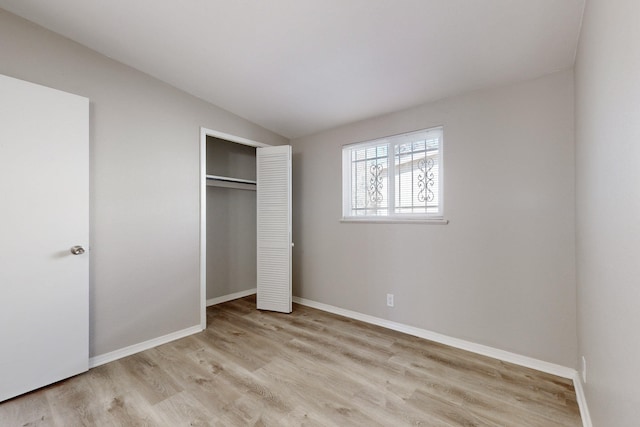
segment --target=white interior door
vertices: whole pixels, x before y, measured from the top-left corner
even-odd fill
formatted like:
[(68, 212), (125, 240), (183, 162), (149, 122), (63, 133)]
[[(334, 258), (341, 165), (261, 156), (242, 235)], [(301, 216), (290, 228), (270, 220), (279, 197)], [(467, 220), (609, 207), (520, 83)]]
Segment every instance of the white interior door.
[(89, 226), (88, 171), (89, 99), (0, 75), (0, 347), (0, 402), (7, 399), (87, 370), (88, 366), (88, 278), (89, 258), (87, 253), (71, 254), (71, 248), (76, 245), (88, 250)]
[(291, 189), (291, 146), (257, 147), (257, 309), (288, 313), (292, 312), (292, 293), (291, 268), (292, 250)]

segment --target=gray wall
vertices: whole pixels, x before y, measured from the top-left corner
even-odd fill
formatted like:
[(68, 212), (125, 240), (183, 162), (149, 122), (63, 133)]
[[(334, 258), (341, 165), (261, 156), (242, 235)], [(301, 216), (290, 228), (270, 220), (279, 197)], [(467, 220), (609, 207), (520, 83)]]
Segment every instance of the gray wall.
[[(294, 295), (555, 363), (575, 368), (577, 343), (575, 301), (573, 72), (566, 71), (513, 86), (476, 92), (346, 126), (292, 141), (294, 156)], [(365, 224), (341, 223), (341, 145), (444, 124), (444, 212), (449, 225), (405, 224)], [(395, 293), (395, 308), (386, 308), (385, 293)]]
[[(209, 186), (207, 192), (207, 300), (255, 288), (257, 280), (256, 192), (251, 190), (213, 187)], [(211, 174), (251, 180), (256, 180), (256, 148), (215, 138), (207, 137), (207, 173)]]
[(578, 320), (579, 354), (587, 359), (587, 380), (585, 392), (595, 426), (637, 426), (640, 419), (640, 394), (638, 390), (640, 351), (640, 193), (640, 5), (637, 0), (588, 0), (586, 6), (576, 65), (576, 115)]
[(90, 180), (91, 200), (90, 355), (95, 356), (199, 324), (199, 127), (202, 126), (270, 144), (287, 143), (285, 139), (205, 102), (0, 9), (0, 73), (88, 97), (91, 101), (90, 136)]

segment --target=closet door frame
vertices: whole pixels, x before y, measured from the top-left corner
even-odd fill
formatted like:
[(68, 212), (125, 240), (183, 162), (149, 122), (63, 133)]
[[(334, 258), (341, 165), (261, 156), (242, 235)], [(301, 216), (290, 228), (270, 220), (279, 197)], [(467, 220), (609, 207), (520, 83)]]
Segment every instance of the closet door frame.
[(206, 151), (207, 137), (209, 136), (236, 143), (253, 147), (269, 147), (270, 145), (234, 135), (202, 127), (200, 129), (200, 304), (201, 310), (200, 317), (202, 330), (206, 329), (206, 249), (207, 245), (206, 238), (206, 200), (207, 196), (206, 167)]

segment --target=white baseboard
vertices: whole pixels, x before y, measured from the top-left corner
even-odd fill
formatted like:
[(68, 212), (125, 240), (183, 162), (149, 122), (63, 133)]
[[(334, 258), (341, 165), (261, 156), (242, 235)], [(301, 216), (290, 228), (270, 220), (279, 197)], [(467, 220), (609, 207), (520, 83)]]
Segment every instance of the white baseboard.
[[(167, 343), (202, 331), (204, 329), (198, 325), (146, 341), (104, 354), (89, 358), (89, 368), (93, 368), (134, 354)], [(214, 298), (207, 300), (206, 305), (209, 306), (229, 301), (251, 295), (256, 293), (256, 287), (248, 290), (238, 292), (220, 297)]]
[(236, 299), (251, 295), (256, 294), (257, 290), (256, 288), (252, 288), (244, 291), (241, 291), (219, 297), (208, 299), (206, 302), (206, 307), (230, 301)]
[(583, 422), (583, 427), (591, 427), (593, 426), (587, 404), (586, 397), (584, 391), (582, 380), (579, 373), (577, 371), (573, 379), (574, 387), (576, 392), (576, 396), (578, 404), (580, 410), (580, 414)]
[(92, 357), (89, 360), (89, 368), (93, 368), (134, 354), (170, 342), (202, 331), (202, 328), (199, 324), (188, 328), (130, 346), (104, 354)]
[(293, 301), (300, 304), (365, 322), (408, 334), (475, 353), (558, 376), (569, 379), (573, 379), (576, 374), (576, 370), (568, 367), (547, 362), (533, 358), (452, 337), (427, 330), (395, 322), (356, 312), (298, 297), (293, 297)]

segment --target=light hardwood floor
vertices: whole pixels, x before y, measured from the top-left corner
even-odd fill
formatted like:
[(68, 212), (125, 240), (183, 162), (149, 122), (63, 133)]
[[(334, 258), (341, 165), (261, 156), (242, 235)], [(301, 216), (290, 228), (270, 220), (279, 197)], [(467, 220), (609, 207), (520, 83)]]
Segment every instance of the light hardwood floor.
[(83, 374), (0, 404), (0, 426), (299, 426), (393, 426), (412, 425), (437, 426), (580, 426), (581, 422), (571, 381), (342, 317), (297, 305), (291, 315), (256, 311), (255, 295), (209, 308), (207, 312), (209, 325), (206, 331), (101, 366)]

